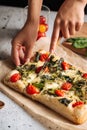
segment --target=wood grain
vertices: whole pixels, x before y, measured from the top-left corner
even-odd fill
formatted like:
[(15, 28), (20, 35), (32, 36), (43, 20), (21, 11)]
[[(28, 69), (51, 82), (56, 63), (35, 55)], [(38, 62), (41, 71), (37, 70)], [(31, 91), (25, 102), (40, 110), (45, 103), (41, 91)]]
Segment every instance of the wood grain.
[[(78, 54), (82, 55), (87, 57), (87, 48), (79, 49), (73, 47), (72, 44), (73, 43), (66, 42), (66, 41), (62, 43), (62, 45), (71, 50)], [(87, 39), (87, 23), (84, 23), (80, 31), (76, 33), (77, 34), (70, 36), (73, 37), (86, 37)]]

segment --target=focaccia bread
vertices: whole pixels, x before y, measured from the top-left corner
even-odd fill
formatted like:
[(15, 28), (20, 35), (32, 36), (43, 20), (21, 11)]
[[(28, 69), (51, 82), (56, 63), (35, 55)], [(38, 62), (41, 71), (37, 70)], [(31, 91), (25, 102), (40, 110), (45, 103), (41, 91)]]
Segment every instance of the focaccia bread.
[[(45, 52), (41, 50), (41, 52), (40, 50), (38, 54), (38, 51), (33, 57), (29, 63), (21, 66), (19, 66), (15, 69), (8, 73), (4, 79), (4, 83), (14, 89), (19, 92), (23, 92), (24, 88), (26, 88), (27, 85), (32, 82), (32, 81), (37, 75), (35, 71), (36, 71), (36, 67), (37, 68), (42, 65), (43, 65), (44, 62), (43, 62), (39, 60), (38, 61), (39, 53), (41, 54), (45, 53)], [(32, 61), (33, 58), (33, 63)]]
[(14, 70), (12, 70), (9, 74), (8, 73), (4, 79), (4, 83), (13, 89), (18, 91), (30, 98), (31, 98), (34, 100), (38, 101), (43, 104), (55, 111), (59, 113), (68, 119), (72, 121), (77, 124), (81, 124), (87, 120), (87, 73), (84, 73), (79, 70), (72, 65), (66, 62), (63, 58), (58, 58), (56, 55), (52, 54), (47, 53), (49, 52), (42, 51), (38, 51), (34, 56), (31, 62), (28, 62), (30, 63), (18, 67)]

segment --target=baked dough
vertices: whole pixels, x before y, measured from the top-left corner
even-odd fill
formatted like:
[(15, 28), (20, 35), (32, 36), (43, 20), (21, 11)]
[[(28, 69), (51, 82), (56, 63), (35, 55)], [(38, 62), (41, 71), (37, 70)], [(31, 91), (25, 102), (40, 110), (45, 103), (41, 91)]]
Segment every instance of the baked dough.
[[(13, 70), (6, 75), (4, 79), (4, 83), (8, 86), (17, 91), (27, 96), (28, 97), (41, 103), (55, 111), (68, 119), (77, 124), (81, 124), (85, 122), (87, 119), (87, 73), (84, 73), (74, 67), (66, 62), (65, 62), (63, 58), (60, 58), (60, 59), (56, 56), (48, 53), (44, 51), (39, 51), (38, 54), (37, 59), (38, 57), (38, 61), (35, 60), (36, 56), (35, 54), (33, 60), (33, 61), (14, 70)], [(21, 76), (22, 77), (15, 82), (12, 82), (10, 79), (12, 75), (17, 74), (15, 73), (20, 73)], [(47, 57), (48, 55), (48, 59)]]

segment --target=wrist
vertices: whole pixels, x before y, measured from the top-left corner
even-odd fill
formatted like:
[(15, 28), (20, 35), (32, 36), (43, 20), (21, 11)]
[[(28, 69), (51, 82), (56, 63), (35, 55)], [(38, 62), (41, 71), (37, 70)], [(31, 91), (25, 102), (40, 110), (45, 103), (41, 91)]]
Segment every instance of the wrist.
[[(25, 22), (30, 23), (31, 23), (35, 25), (38, 25), (39, 23), (40, 12), (41, 10), (42, 0), (36, 0), (38, 1), (32, 0), (28, 0), (28, 8), (27, 21)], [(37, 7), (37, 5), (38, 5), (38, 6)]]
[(82, 4), (84, 5), (82, 6), (86, 6), (87, 2), (87, 0), (74, 0), (81, 3)]
[(32, 17), (28, 17), (26, 21), (26, 24), (30, 24), (30, 23), (34, 25), (38, 25), (39, 23), (39, 17), (37, 18)]
[(26, 20), (26, 22), (24, 26), (24, 27), (29, 28), (33, 28), (34, 26), (34, 29), (38, 30), (38, 24), (40, 24), (36, 21), (30, 20)]
[[(73, 0), (73, 2), (80, 2), (86, 5), (87, 4), (87, 0)], [(71, 0), (67, 0), (65, 1), (69, 1)]]
[(78, 0), (76, 1), (80, 2), (83, 7), (84, 9), (87, 3), (87, 0)]

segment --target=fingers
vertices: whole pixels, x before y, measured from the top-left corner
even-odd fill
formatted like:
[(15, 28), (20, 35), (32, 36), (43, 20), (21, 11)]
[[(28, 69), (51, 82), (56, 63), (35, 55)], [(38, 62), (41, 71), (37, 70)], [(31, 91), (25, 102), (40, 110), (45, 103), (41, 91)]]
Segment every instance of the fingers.
[(72, 35), (73, 35), (78, 31), (79, 31), (83, 23), (71, 21), (67, 22), (68, 21), (63, 21), (63, 23), (62, 21), (60, 25), (61, 25), (60, 31), (61, 29), (62, 35), (64, 38), (68, 38)]
[(76, 31), (75, 28), (75, 23), (73, 22), (69, 22), (69, 35), (74, 35)]
[(54, 26), (51, 40), (50, 48), (50, 52), (53, 53), (55, 49), (59, 35), (60, 29), (59, 23), (56, 23), (55, 21)]
[(28, 63), (29, 62), (31, 57), (32, 57), (33, 48), (35, 41), (36, 40), (33, 41), (31, 40), (26, 42), (28, 43), (25, 45), (26, 50), (25, 51), (25, 63)]
[(27, 43), (23, 46), (20, 42), (20, 44), (17, 42), (13, 42), (12, 45), (12, 52), (11, 50), (12, 59), (16, 66), (18, 66), (22, 64), (27, 63), (29, 62), (32, 55), (33, 45), (32, 43), (32, 45), (28, 43)]
[(28, 63), (29, 62), (32, 55), (33, 45), (29, 44), (26, 46), (25, 59), (25, 63)]
[(32, 51), (33, 49), (34, 43), (36, 39), (35, 37), (35, 40), (33, 40), (29, 38), (27, 39), (22, 39), (23, 37), (22, 38), (18, 37), (16, 38), (12, 41), (12, 52), (11, 50), (12, 59), (16, 66), (18, 66), (25, 63), (29, 62), (32, 55)]
[(71, 21), (73, 22), (68, 21), (64, 21), (56, 22), (56, 19), (55, 21), (53, 31), (51, 41), (50, 47), (50, 51), (52, 54), (55, 50), (56, 45), (58, 40), (60, 36), (60, 33), (62, 33), (62, 36), (65, 38), (69, 38), (70, 36), (75, 34), (77, 30), (78, 32), (80, 30), (83, 23), (77, 22), (75, 22)]
[[(12, 45), (11, 56), (13, 61), (16, 66), (20, 65), (21, 64), (20, 61), (19, 53), (20, 47), (18, 44), (17, 46), (15, 42), (13, 42)], [(14, 44), (13, 45), (13, 43), (14, 43)]]
[(77, 22), (75, 28), (76, 31), (79, 31), (81, 28), (83, 24), (83, 22)]
[(80, 30), (83, 24), (83, 22), (69, 22), (69, 31), (70, 35), (74, 35), (76, 32)]
[(50, 49), (50, 51), (52, 54), (55, 50), (57, 42), (60, 38), (60, 34), (65, 38), (71, 37), (70, 36), (69, 25), (68, 21), (60, 20), (60, 19), (56, 17), (54, 24), (54, 26), (51, 40)]
[(61, 24), (61, 31), (62, 35), (64, 38), (68, 38), (70, 35), (69, 30), (69, 26), (67, 21), (62, 21), (64, 22), (61, 22), (60, 26)]
[(19, 45), (16, 41), (16, 43), (13, 43), (11, 54), (12, 55), (12, 59), (16, 66), (18, 66), (25, 63), (28, 63), (30, 60), (32, 53), (33, 46), (30, 44), (25, 44), (25, 46), (22, 46), (22, 44)]

